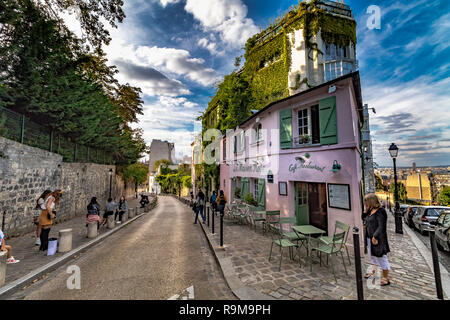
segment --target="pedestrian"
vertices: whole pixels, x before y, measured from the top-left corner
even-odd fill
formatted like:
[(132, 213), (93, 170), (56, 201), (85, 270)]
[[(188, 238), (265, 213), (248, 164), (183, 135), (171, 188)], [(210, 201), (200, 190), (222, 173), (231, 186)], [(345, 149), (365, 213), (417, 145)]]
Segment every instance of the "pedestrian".
[(53, 224), (53, 220), (56, 216), (55, 208), (59, 203), (59, 201), (63, 193), (61, 190), (56, 190), (49, 194), (44, 201), (42, 206), (43, 210), (39, 217), (39, 224), (41, 227), (40, 240), (41, 244), (39, 250), (42, 251), (46, 251), (48, 248), (48, 240), (50, 231)]
[(16, 260), (12, 255), (12, 249), (10, 245), (6, 245), (5, 238), (5, 237), (1, 229), (0, 230), (0, 240), (1, 246), (0, 244), (0, 249), (2, 252), (7, 251), (7, 258), (6, 263), (9, 264), (14, 264), (20, 262), (20, 260)]
[(127, 204), (124, 196), (123, 195), (120, 199), (119, 203), (117, 204), (117, 208), (115, 217), (115, 221), (117, 219), (117, 215), (119, 215), (119, 220), (120, 221), (116, 222), (120, 224), (122, 219), (123, 214), (126, 212), (127, 208)]
[(98, 230), (100, 227), (100, 213), (101, 209), (96, 197), (92, 197), (90, 202), (87, 207), (87, 211), (88, 211), (86, 218), (86, 227), (88, 227), (88, 224), (92, 222), (97, 222)]
[(105, 212), (103, 216), (102, 224), (101, 224), (102, 226), (107, 224), (108, 217), (115, 214), (116, 204), (114, 203), (112, 198), (109, 198), (107, 201), (105, 208)]
[(225, 191), (221, 190), (220, 191), (219, 197), (216, 200), (217, 207), (220, 213), (221, 217), (225, 216), (224, 215), (224, 211), (227, 201), (226, 196), (225, 198), (224, 192)]
[(195, 214), (196, 212), (194, 224), (197, 224), (198, 216), (199, 212), (200, 214), (204, 224), (206, 219), (203, 212), (205, 201), (205, 196), (201, 189), (200, 191), (199, 189), (195, 203), (195, 209), (196, 207)]
[(377, 266), (381, 267), (382, 271), (382, 277), (380, 283), (381, 286), (385, 286), (390, 284), (389, 275), (390, 266), (388, 260), (387, 255), (390, 251), (388, 242), (387, 231), (387, 214), (384, 208), (382, 208), (378, 197), (374, 194), (368, 194), (364, 199), (365, 211), (362, 215), (362, 218), (365, 223), (367, 247), (371, 259), (372, 267), (372, 272), (367, 273), (365, 276), (366, 279), (372, 277), (376, 272)]
[(213, 192), (210, 199), (211, 206), (214, 214), (216, 214), (217, 208), (217, 202), (216, 204), (217, 197), (217, 193), (218, 192), (214, 191)]
[(44, 205), (46, 197), (53, 191), (49, 190), (45, 190), (41, 195), (36, 202), (36, 205), (35, 209), (37, 210), (38, 214), (36, 214), (33, 218), (33, 222), (36, 226), (36, 236), (35, 243), (36, 247), (41, 245), (40, 236), (41, 231), (41, 227), (39, 223), (39, 216), (42, 211), (42, 210), (46, 210)]

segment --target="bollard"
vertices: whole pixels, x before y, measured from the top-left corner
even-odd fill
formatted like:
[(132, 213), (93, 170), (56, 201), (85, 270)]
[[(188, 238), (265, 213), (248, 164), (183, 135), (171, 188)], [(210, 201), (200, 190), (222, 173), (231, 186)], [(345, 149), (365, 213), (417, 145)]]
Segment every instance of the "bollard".
[(433, 230), (429, 232), (432, 255), (434, 272), (437, 295), (438, 299), (442, 300), (444, 299), (441, 278), (439, 262), (439, 258), (438, 255), (436, 242), (435, 237), (435, 231)]
[(109, 215), (107, 219), (107, 228), (110, 229), (114, 229), (115, 227), (115, 215), (113, 214), (114, 215)]
[(362, 273), (360, 248), (359, 229), (355, 227), (353, 229), (353, 241), (355, 257), (355, 268), (356, 280), (357, 288), (358, 300), (364, 300), (363, 287)]
[(4, 285), (5, 284), (6, 276), (6, 269), (7, 251), (0, 251), (0, 287)]
[(91, 239), (96, 238), (98, 235), (98, 223), (99, 222), (96, 221), (88, 223), (87, 232), (87, 237)]
[(212, 217), (212, 234), (215, 234), (215, 219), (213, 214)]
[(128, 216), (129, 218), (133, 218), (135, 217), (135, 213), (134, 209), (130, 209), (132, 208), (128, 209)]
[(121, 219), (121, 223), (125, 223), (128, 219), (128, 213), (126, 212), (125, 211), (122, 215)]
[(59, 237), (58, 252), (64, 253), (72, 250), (72, 229), (65, 229), (59, 231)]
[(207, 225), (209, 229), (210, 223), (210, 208), (208, 205), (207, 210)]
[(223, 214), (220, 214), (220, 248), (223, 248)]
[(2, 222), (2, 229), (0, 230), (5, 230), (5, 223), (6, 209), (3, 213)]
[(136, 206), (133, 210), (135, 211), (135, 216), (138, 216), (139, 214), (138, 209)]

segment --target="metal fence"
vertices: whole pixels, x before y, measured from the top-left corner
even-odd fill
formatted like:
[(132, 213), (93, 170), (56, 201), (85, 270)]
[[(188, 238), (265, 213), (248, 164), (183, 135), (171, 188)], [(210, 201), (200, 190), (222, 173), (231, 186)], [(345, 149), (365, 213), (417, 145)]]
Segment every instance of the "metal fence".
[(23, 115), (7, 109), (0, 107), (0, 136), (31, 146), (57, 153), (63, 156), (63, 161), (68, 162), (86, 162), (102, 164), (115, 164), (111, 152), (75, 143), (69, 138), (59, 133), (49, 129), (32, 121)]

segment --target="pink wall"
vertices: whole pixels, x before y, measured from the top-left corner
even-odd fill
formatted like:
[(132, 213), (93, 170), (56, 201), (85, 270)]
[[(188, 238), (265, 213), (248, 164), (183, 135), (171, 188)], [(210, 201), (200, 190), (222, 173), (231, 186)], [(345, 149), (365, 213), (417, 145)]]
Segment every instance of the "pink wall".
[[(252, 119), (241, 128), (246, 130), (246, 143), (245, 154), (239, 158), (247, 165), (251, 165), (257, 159), (266, 165), (262, 172), (234, 172), (234, 165), (221, 164), (221, 187), (226, 193), (227, 199), (232, 199), (231, 190), (231, 177), (266, 178), (266, 210), (281, 210), (282, 216), (295, 216), (295, 196), (294, 181), (324, 183), (350, 184), (351, 211), (336, 209), (328, 207), (328, 233), (333, 234), (335, 221), (338, 220), (352, 226), (356, 226), (362, 230), (361, 215), (360, 182), (362, 178), (362, 172), (359, 145), (359, 135), (357, 105), (351, 78), (347, 78), (336, 83), (337, 91), (332, 94), (328, 94), (328, 86), (321, 88), (300, 96), (292, 98), (274, 105), (267, 110), (258, 115), (263, 128), (263, 141), (257, 145), (251, 145), (252, 139), (249, 129), (256, 125), (256, 118)], [(336, 95), (338, 135), (338, 144), (329, 146), (312, 146), (289, 149), (284, 150), (280, 149), (279, 128), (279, 111), (289, 108), (294, 108), (315, 103), (332, 95)], [(306, 164), (318, 167), (324, 171), (304, 168), (297, 169), (295, 173), (289, 171), (289, 167), (297, 162), (296, 157), (303, 156), (307, 153), (311, 156)], [(278, 181), (288, 182), (288, 196), (279, 196)], [(227, 156), (233, 155), (230, 160), (236, 160), (229, 142), (233, 140), (228, 136), (227, 141)], [(342, 165), (342, 169), (336, 173), (330, 171), (335, 160)], [(270, 169), (274, 175), (274, 184), (267, 183), (267, 174)]]

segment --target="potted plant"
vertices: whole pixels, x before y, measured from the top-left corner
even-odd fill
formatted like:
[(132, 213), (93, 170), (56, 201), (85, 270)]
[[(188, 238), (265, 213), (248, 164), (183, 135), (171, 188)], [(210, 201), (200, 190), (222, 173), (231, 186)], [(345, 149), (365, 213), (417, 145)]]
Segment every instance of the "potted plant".
[(301, 137), (300, 135), (298, 139), (299, 143), (300, 144), (306, 144), (310, 142), (310, 138), (309, 135), (301, 135)]
[(240, 189), (241, 188), (237, 187), (235, 189), (235, 196), (236, 198), (240, 198)]

